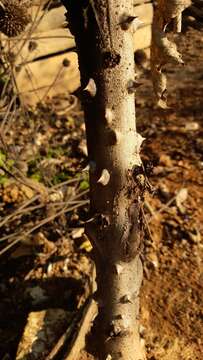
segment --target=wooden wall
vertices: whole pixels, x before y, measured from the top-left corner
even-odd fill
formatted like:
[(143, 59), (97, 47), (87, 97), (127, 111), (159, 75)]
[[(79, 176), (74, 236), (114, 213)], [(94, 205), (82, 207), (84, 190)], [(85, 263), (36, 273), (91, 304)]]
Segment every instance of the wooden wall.
[[(15, 74), (18, 91), (24, 103), (31, 106), (44, 99), (48, 96), (51, 97), (57, 94), (72, 92), (78, 88), (80, 83), (77, 59), (77, 55), (73, 49), (75, 46), (75, 42), (70, 32), (64, 28), (65, 16), (64, 17), (65, 10), (63, 6), (56, 7), (49, 10), (44, 10), (45, 1), (34, 0), (30, 9), (33, 22), (28, 27), (25, 33), (18, 38), (8, 39), (1, 34), (2, 43), (6, 51), (11, 51), (17, 55), (15, 60), (16, 70)], [(145, 49), (149, 48), (151, 40), (151, 26), (153, 14), (152, 2), (145, 0), (134, 0), (134, 13), (143, 21), (143, 25), (136, 32), (134, 38), (134, 50)], [(64, 60), (68, 60), (69, 66), (63, 66)], [(40, 1), (43, 6), (39, 7)]]

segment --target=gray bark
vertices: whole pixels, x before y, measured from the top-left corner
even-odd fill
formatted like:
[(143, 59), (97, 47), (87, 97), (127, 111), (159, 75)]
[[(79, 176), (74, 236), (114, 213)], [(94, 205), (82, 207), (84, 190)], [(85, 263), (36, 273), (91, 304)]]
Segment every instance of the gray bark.
[(136, 26), (136, 19), (133, 19), (133, 2), (125, 0), (100, 0), (88, 3), (84, 0), (63, 0), (64, 4), (67, 8), (71, 31), (75, 37), (78, 50), (81, 79), (81, 87), (83, 94), (88, 150), (90, 165), (90, 185), (91, 219), (86, 226), (86, 232), (93, 244), (97, 275), (97, 299), (99, 307), (99, 314), (96, 322), (95, 333), (99, 335), (97, 354), (100, 360), (143, 360), (145, 356), (141, 348), (139, 336), (139, 292), (142, 280), (142, 267), (139, 255), (141, 248), (143, 234), (142, 227), (142, 204), (145, 185), (145, 179), (139, 154), (141, 145), (143, 140), (136, 130), (134, 93), (137, 85), (135, 80), (134, 65), (133, 36)]

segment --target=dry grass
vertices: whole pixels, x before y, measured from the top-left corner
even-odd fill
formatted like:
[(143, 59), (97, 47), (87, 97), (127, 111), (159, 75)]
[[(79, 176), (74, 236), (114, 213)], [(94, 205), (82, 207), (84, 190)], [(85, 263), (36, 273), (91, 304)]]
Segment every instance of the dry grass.
[[(17, 86), (15, 79), (15, 59), (19, 56), (21, 51), (25, 44), (29, 42), (42, 17), (46, 15), (54, 1), (48, 1), (44, 10), (40, 17), (40, 10), (44, 5), (44, 1), (40, 0), (32, 23), (28, 26), (26, 31), (24, 31), (30, 19), (25, 6), (29, 2), (20, 2), (17, 0), (2, 0), (0, 3), (0, 30), (7, 35), (8, 47), (6, 51), (2, 51), (0, 59), (2, 69), (0, 76), (1, 83), (0, 118), (0, 149), (7, 158), (12, 159), (13, 164), (11, 170), (3, 157), (0, 162), (0, 172), (8, 176), (11, 186), (4, 187), (0, 185), (1, 189), (0, 194), (2, 201), (0, 205), (2, 209), (9, 203), (13, 204), (13, 211), (4, 213), (0, 220), (0, 230), (3, 235), (0, 239), (0, 243), (1, 247), (0, 256), (11, 250), (17, 243), (25, 241), (34, 232), (55, 219), (67, 213), (72, 212), (88, 203), (85, 197), (87, 191), (80, 191), (79, 184), (83, 176), (64, 181), (57, 185), (41, 183), (32, 180), (25, 173), (15, 166), (18, 159), (14, 151), (12, 151), (7, 139), (12, 127), (19, 122), (19, 118), (27, 118), (27, 122), (32, 121), (32, 114), (25, 109), (21, 101), (19, 105), (19, 97), (20, 91)], [(70, 103), (66, 110), (66, 116), (72, 115), (77, 106), (76, 98), (72, 95), (70, 98)], [(26, 215), (30, 215), (38, 213), (36, 224), (24, 224), (22, 219)], [(14, 58), (13, 51), (13, 44), (17, 37), (22, 44)], [(46, 96), (55, 83), (59, 74), (56, 74), (55, 80), (48, 86), (45, 96), (38, 101), (43, 104)], [(65, 195), (60, 198), (61, 190), (70, 186), (73, 188), (72, 194)], [(58, 194), (59, 200), (53, 200), (55, 195), (56, 199)], [(28, 193), (23, 195), (23, 188)], [(40, 38), (40, 33), (36, 38)], [(51, 208), (51, 215), (46, 215), (50, 213)]]

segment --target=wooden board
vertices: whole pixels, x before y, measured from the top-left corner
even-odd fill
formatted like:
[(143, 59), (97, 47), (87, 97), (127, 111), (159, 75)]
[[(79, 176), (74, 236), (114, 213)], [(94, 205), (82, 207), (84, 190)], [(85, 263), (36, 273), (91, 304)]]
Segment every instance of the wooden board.
[(133, 2), (134, 6), (141, 5), (145, 3), (153, 3), (153, 1), (151, 0), (133, 0)]
[[(72, 93), (79, 87), (80, 83), (80, 78), (79, 74), (78, 65), (77, 54), (73, 52), (57, 56), (47, 59), (29, 63), (21, 68), (20, 72), (16, 73), (16, 79), (17, 87), (20, 96), (25, 106), (35, 106), (38, 102), (43, 101), (48, 97), (51, 98), (57, 94)], [(64, 60), (69, 61), (69, 66), (64, 68), (63, 64)]]
[(24, 36), (23, 40), (13, 39), (8, 40), (6, 37), (2, 42), (5, 50), (10, 50), (17, 55), (15, 62), (16, 65), (27, 63), (39, 58), (69, 50), (75, 47), (75, 41), (68, 29), (62, 29), (52, 29), (44, 32), (38, 33), (33, 33), (27, 41), (24, 41)]
[(38, 7), (32, 7), (31, 10), (31, 15), (34, 22), (35, 20), (36, 25), (34, 31), (36, 33), (47, 31), (53, 29), (62, 28), (64, 27), (64, 23), (66, 20), (65, 16), (66, 10), (64, 6), (60, 6), (60, 7), (52, 9), (48, 11), (41, 11), (43, 10), (38, 11)]
[[(141, 6), (136, 6), (134, 9), (134, 15), (139, 17), (140, 20), (146, 25), (152, 24), (153, 16), (153, 7), (151, 3), (147, 3), (149, 4), (144, 4)], [(136, 34), (135, 35), (136, 37)]]
[(149, 47), (151, 43), (151, 25), (147, 25), (147, 26), (141, 28), (136, 31), (134, 38), (134, 50), (137, 51), (135, 50), (145, 49)]
[[(50, 11), (43, 16), (40, 21), (36, 23), (36, 27), (29, 37), (27, 41), (25, 41), (26, 35), (20, 37), (20, 39), (16, 38), (9, 40), (5, 37), (3, 43), (4, 49), (11, 49), (14, 54), (19, 54), (16, 59), (16, 65), (26, 63), (45, 56), (62, 52), (75, 47), (75, 41), (69, 30), (62, 28), (64, 21), (64, 16), (65, 8), (61, 6), (61, 7)], [(143, 27), (152, 23), (153, 9), (151, 4), (145, 4), (142, 6), (137, 6), (135, 9), (135, 16), (138, 16), (143, 23)], [(150, 45), (151, 35), (146, 32), (150, 32), (150, 27), (148, 27), (143, 30), (139, 30), (135, 33), (134, 38), (135, 50), (145, 48)]]
[[(73, 37), (68, 29), (63, 29), (66, 9), (62, 6), (46, 11), (35, 5), (30, 8), (30, 12), (32, 16), (33, 22), (19, 38), (9, 39), (4, 36), (3, 44), (5, 48), (10, 49), (16, 56), (15, 65), (17, 66), (16, 81), (19, 93), (25, 105), (30, 106), (34, 106), (38, 102), (43, 100), (47, 97), (51, 97), (61, 93), (73, 92), (79, 87), (80, 83), (77, 55), (72, 50), (75, 46), (75, 42)], [(134, 15), (139, 17), (142, 21), (144, 25), (134, 33), (134, 50), (145, 49), (149, 48), (151, 41), (151, 27), (153, 16), (153, 7), (151, 2), (139, 0), (134, 2)], [(62, 63), (65, 58), (71, 63), (68, 67), (63, 67)]]

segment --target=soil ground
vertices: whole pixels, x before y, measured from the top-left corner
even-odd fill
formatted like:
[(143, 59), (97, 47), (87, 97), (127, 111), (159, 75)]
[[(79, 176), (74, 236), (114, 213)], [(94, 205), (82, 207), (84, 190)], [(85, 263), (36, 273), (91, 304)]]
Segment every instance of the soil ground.
[[(72, 104), (75, 98), (70, 98), (72, 109), (62, 114), (57, 111), (56, 104), (63, 102), (65, 97), (58, 97), (57, 101), (40, 105), (36, 111), (17, 114), (15, 118), (5, 125), (0, 155), (6, 165), (1, 172), (0, 208), (1, 222), (1, 239), (11, 236), (8, 240), (0, 240), (0, 250), (20, 238), (19, 242), (0, 257), (0, 359), (15, 360), (17, 346), (29, 313), (40, 309), (61, 308), (74, 313), (83, 304), (90, 291), (92, 266), (88, 243), (81, 234), (88, 211), (87, 199), (88, 177), (82, 170), (86, 163), (85, 136), (82, 111), (79, 104)], [(144, 277), (141, 295), (141, 335), (145, 342), (148, 359), (181, 360), (201, 360), (203, 352), (203, 301), (203, 288), (202, 259), (203, 245), (201, 237), (203, 230), (203, 182), (202, 178), (203, 160), (203, 39), (201, 31), (191, 28), (177, 40), (182, 51), (185, 63), (185, 67), (167, 66), (168, 82), (168, 110), (161, 110), (156, 107), (148, 69), (142, 76), (143, 85), (139, 90), (136, 97), (137, 118), (139, 131), (145, 138), (142, 154), (149, 179), (154, 189), (153, 194), (147, 194), (144, 208), (146, 231), (142, 258), (144, 266)], [(47, 294), (41, 299), (34, 297), (33, 292), (38, 286)], [(71, 211), (72, 199), (81, 192), (80, 203), (74, 203), (75, 209)], [(36, 192), (38, 197), (30, 206), (29, 201)], [(81, 356), (81, 360), (91, 358), (84, 352)], [(26, 202), (27, 211), (23, 213), (22, 205)], [(52, 197), (47, 195), (47, 188), (51, 189)], [(44, 226), (41, 220), (51, 218)], [(26, 236), (23, 234), (39, 225)], [(28, 179), (33, 183), (27, 183), (24, 178)], [(64, 207), (68, 202), (69, 208)]]

